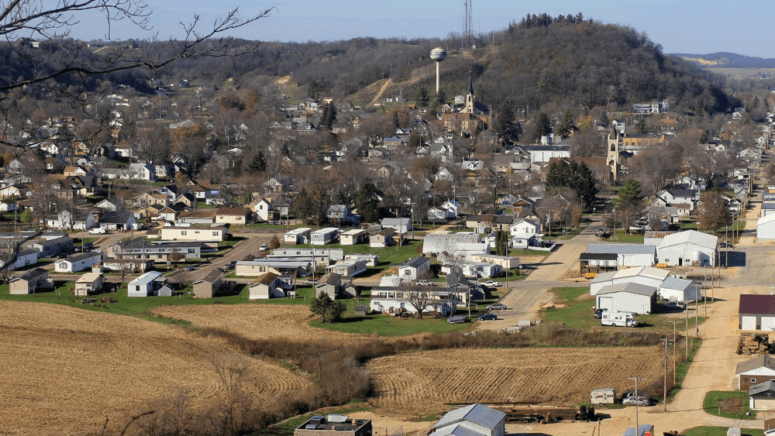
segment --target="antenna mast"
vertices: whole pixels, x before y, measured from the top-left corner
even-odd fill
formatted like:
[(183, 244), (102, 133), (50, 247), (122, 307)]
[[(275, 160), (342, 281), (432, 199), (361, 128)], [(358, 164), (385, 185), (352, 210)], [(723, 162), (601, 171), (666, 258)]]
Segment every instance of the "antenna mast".
[(470, 48), (472, 45), (473, 31), (472, 18), (473, 20), (472, 4), (472, 0), (464, 0), (464, 4), (465, 10), (463, 20), (463, 26), (461, 44), (461, 49)]

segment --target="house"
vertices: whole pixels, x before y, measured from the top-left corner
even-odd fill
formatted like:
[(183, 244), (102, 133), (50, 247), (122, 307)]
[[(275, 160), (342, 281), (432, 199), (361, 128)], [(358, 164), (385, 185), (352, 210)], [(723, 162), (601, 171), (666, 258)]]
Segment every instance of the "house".
[(164, 207), (158, 211), (158, 219), (168, 222), (172, 223), (176, 221), (178, 213), (176, 210), (170, 207)]
[(505, 431), (506, 413), (499, 411), (477, 403), (457, 409), (451, 411), (447, 413), (433, 426), (433, 430), (430, 436), (464, 435), (467, 436), (505, 436)]
[(166, 285), (167, 280), (160, 272), (152, 271), (144, 274), (131, 281), (128, 285), (127, 292), (127, 297), (145, 297), (157, 295), (157, 291)]
[(129, 260), (153, 260), (157, 263), (201, 258), (202, 243), (198, 242), (156, 243), (152, 243), (144, 238), (136, 238), (108, 246), (106, 250), (107, 257), (112, 259)]
[(339, 261), (344, 259), (344, 250), (341, 248), (277, 248), (270, 254), (265, 257), (269, 259), (274, 258), (289, 258), (308, 259), (317, 263), (322, 263), (326, 265), (330, 264), (332, 262)]
[(372, 248), (381, 248), (389, 246), (392, 240), (396, 230), (392, 228), (387, 228), (375, 234), (370, 237), (370, 242), (369, 246)]
[(775, 295), (764, 295), (742, 294), (739, 301), (739, 329), (746, 331), (765, 331), (767, 332), (775, 330)]
[(758, 410), (762, 411), (769, 410), (775, 410), (775, 380), (769, 380), (750, 387), (749, 390), (749, 408), (752, 410)]
[(364, 242), (366, 234), (366, 232), (362, 230), (358, 229), (353, 229), (342, 233), (340, 236), (340, 245), (354, 245), (359, 244)]
[(672, 206), (679, 204), (689, 205), (689, 210), (694, 210), (695, 200), (696, 195), (694, 191), (676, 187), (672, 187), (660, 191), (656, 196), (665, 203), (660, 206)]
[(39, 252), (39, 258), (47, 258), (59, 254), (73, 251), (73, 239), (65, 236), (66, 237), (51, 238), (47, 239), (42, 237), (39, 242), (32, 244), (31, 247)]
[(242, 207), (221, 207), (216, 210), (215, 219), (215, 224), (245, 225), (250, 222), (252, 222), (252, 215), (249, 209)]
[(485, 254), (489, 254), (489, 244), (482, 242), (481, 235), (468, 232), (460, 232), (447, 234), (431, 233), (427, 234), (423, 242), (423, 253), (433, 256), (438, 256), (443, 255), (452, 256), (465, 255), (470, 253)]
[(108, 199), (104, 199), (94, 205), (94, 207), (105, 211), (116, 211), (117, 209), (117, 205), (109, 200)]
[(293, 183), (291, 179), (287, 177), (277, 176), (279, 177), (274, 177), (264, 183), (264, 186), (268, 187), (272, 192), (276, 193), (280, 193), (294, 190), (293, 189)]
[(189, 226), (204, 225), (208, 226), (214, 224), (215, 220), (215, 210), (209, 209), (199, 209), (201, 210), (183, 211), (178, 214), (176, 221), (176, 226)]
[(101, 215), (99, 220), (99, 224), (102, 228), (113, 231), (127, 231), (132, 229), (137, 230), (141, 229), (141, 225), (137, 220), (134, 214), (130, 212), (114, 211), (116, 212), (107, 212)]
[(425, 278), (430, 269), (430, 259), (426, 257), (423, 256), (415, 258), (411, 258), (397, 265), (398, 270), (398, 274), (402, 281), (415, 281), (420, 278)]
[(251, 204), (253, 209), (256, 214), (258, 220), (263, 221), (267, 221), (273, 218), (272, 209), (272, 202), (267, 199), (262, 197)]
[(133, 180), (141, 180), (154, 181), (158, 179), (156, 174), (155, 167), (147, 164), (141, 163), (131, 163), (129, 167), (130, 177)]
[(766, 382), (775, 380), (775, 357), (766, 354), (762, 354), (751, 359), (737, 364), (735, 376), (736, 380), (737, 389), (743, 391), (748, 391), (752, 386)]
[(338, 238), (339, 228), (324, 228), (310, 233), (310, 244), (315, 245), (325, 245), (334, 242)]
[(635, 283), (654, 288), (658, 288), (669, 277), (669, 271), (651, 267), (639, 267), (637, 268), (628, 268), (612, 272), (603, 273), (594, 278), (590, 284), (590, 295), (595, 296), (604, 288), (611, 285), (631, 283)]
[(103, 259), (103, 253), (96, 251), (91, 252), (75, 254), (68, 256), (64, 259), (60, 260), (55, 263), (55, 272), (60, 273), (72, 273), (82, 271), (90, 268), (101, 263)]
[(396, 230), (399, 233), (406, 233), (412, 230), (412, 224), (409, 218), (385, 218), (381, 220), (381, 225), (383, 229), (387, 229), (391, 228)]
[(281, 298), (285, 297), (285, 293), (282, 289), (278, 287), (278, 275), (273, 273), (265, 273), (256, 278), (249, 286), (249, 300), (276, 298)]
[(209, 244), (216, 244), (225, 240), (226, 231), (225, 227), (196, 228), (192, 227), (174, 227), (170, 226), (161, 228), (161, 239), (165, 241), (192, 241), (201, 242)]
[(331, 414), (326, 417), (319, 415), (315, 415), (294, 430), (294, 436), (371, 436), (373, 432), (372, 420), (368, 419), (352, 419), (345, 415), (337, 415)]
[(97, 223), (95, 216), (90, 211), (74, 210), (76, 211), (61, 210), (56, 217), (47, 219), (46, 223), (49, 228), (72, 230), (88, 230), (94, 227)]
[(619, 243), (612, 244), (606, 243), (598, 243), (596, 244), (589, 244), (586, 253), (595, 254), (615, 254), (617, 259), (617, 267), (653, 267), (656, 256), (656, 247), (650, 245)]
[(509, 230), (511, 237), (524, 237), (528, 235), (535, 235), (541, 233), (541, 222), (525, 218), (516, 218), (510, 226)]
[(206, 277), (193, 283), (193, 294), (194, 298), (212, 298), (217, 295), (219, 291), (223, 286), (223, 271), (216, 269), (209, 273)]
[(335, 264), (326, 267), (326, 273), (335, 273), (343, 277), (352, 277), (366, 271), (366, 260), (353, 259), (341, 260)]
[(173, 204), (180, 203), (186, 206), (186, 207), (193, 208), (196, 203), (196, 198), (193, 194), (189, 193), (185, 193), (180, 195), (175, 199)]
[(335, 273), (329, 273), (322, 277), (319, 282), (315, 286), (315, 295), (318, 296), (322, 293), (327, 294), (332, 299), (341, 298), (343, 289), (342, 276)]
[(310, 243), (310, 238), (311, 228), (302, 227), (300, 228), (292, 229), (284, 234), (283, 239), (283, 243), (287, 245), (308, 244)]
[(145, 192), (135, 197), (132, 201), (133, 206), (139, 208), (144, 208), (153, 205), (158, 204), (164, 206), (169, 206), (171, 203), (168, 196), (162, 193), (158, 192)]
[(360, 217), (357, 215), (351, 213), (346, 205), (342, 204), (333, 204), (328, 206), (325, 213), (327, 219), (331, 222), (335, 224), (351, 224), (356, 225), (360, 223)]
[(284, 276), (305, 277), (313, 270), (311, 261), (305, 260), (300, 260), (284, 258), (276, 258), (272, 259), (255, 259), (251, 261), (238, 261), (235, 265), (235, 275), (239, 277), (256, 277), (268, 272)]
[(656, 306), (656, 288), (635, 283), (621, 283), (603, 287), (596, 294), (596, 307), (599, 309), (607, 309), (608, 311), (627, 312), (638, 314), (651, 314)]
[(519, 267), (519, 257), (490, 254), (470, 253), (466, 255), (466, 259), (472, 262), (480, 262), (498, 265), (504, 270), (508, 270)]
[(9, 270), (13, 270), (23, 268), (37, 263), (38, 261), (39, 252), (36, 250), (31, 248), (17, 252), (14, 258), (10, 261), (1, 266)]
[(155, 260), (146, 259), (148, 260), (140, 259), (105, 259), (102, 265), (105, 270), (114, 272), (124, 270), (133, 273), (139, 272), (143, 273), (155, 267)]
[(83, 274), (75, 283), (74, 296), (87, 296), (94, 293), (98, 293), (102, 289), (104, 278), (103, 274), (96, 272)]
[(757, 220), (757, 241), (771, 240), (775, 240), (775, 214), (769, 214), (763, 216)]
[(693, 230), (689, 230), (672, 234), (665, 236), (657, 247), (657, 263), (663, 263), (669, 266), (695, 265), (700, 266), (711, 266), (716, 265), (718, 237)]
[(42, 287), (50, 287), (48, 280), (48, 271), (41, 268), (36, 268), (26, 272), (22, 275), (14, 278), (9, 281), (9, 291), (11, 295), (19, 295), (35, 293), (36, 290)]
[(659, 298), (665, 300), (686, 303), (690, 301), (697, 301), (702, 298), (700, 287), (699, 283), (692, 280), (682, 279), (675, 277), (668, 277), (658, 286), (657, 290)]

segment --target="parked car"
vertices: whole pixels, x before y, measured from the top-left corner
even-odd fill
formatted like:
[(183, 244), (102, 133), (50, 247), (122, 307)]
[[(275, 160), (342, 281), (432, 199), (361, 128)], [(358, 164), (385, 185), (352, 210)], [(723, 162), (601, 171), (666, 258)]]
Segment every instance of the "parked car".
[(603, 314), (603, 312), (607, 311), (607, 309), (596, 309), (594, 313), (594, 318), (597, 319), (601, 319)]
[(91, 229), (90, 229), (88, 233), (96, 235), (97, 234), (106, 234), (107, 232), (107, 230), (101, 227), (96, 227)]
[(503, 284), (502, 282), (498, 282), (491, 280), (483, 283), (481, 284), (488, 287), (498, 287), (502, 285)]
[(633, 394), (632, 396), (624, 397), (622, 401), (623, 404), (626, 405), (649, 406), (651, 402), (649, 397), (644, 395), (637, 397)]
[(509, 308), (504, 304), (500, 303), (496, 303), (485, 307), (489, 310), (505, 310)]
[(265, 251), (269, 250), (269, 246), (266, 244), (264, 244), (260, 246), (260, 251)]
[(306, 285), (312, 285), (317, 284), (319, 280), (317, 279), (305, 279), (303, 283)]
[(461, 315), (456, 315), (450, 317), (447, 322), (450, 324), (461, 324), (466, 322), (466, 317)]
[(493, 314), (495, 313), (488, 312), (478, 317), (478, 320), (481, 321), (497, 320), (497, 315)]
[(426, 280), (417, 280), (416, 283), (419, 286), (429, 286), (432, 284)]
[(235, 268), (236, 262), (233, 261), (228, 263), (223, 267), (227, 270), (229, 270)]

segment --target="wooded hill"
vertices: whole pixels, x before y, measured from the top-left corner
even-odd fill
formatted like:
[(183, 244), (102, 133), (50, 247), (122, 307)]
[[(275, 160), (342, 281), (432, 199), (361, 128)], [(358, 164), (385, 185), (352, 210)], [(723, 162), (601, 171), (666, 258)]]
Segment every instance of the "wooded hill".
[[(623, 106), (636, 102), (669, 99), (688, 111), (710, 113), (726, 111), (737, 104), (713, 81), (711, 75), (675, 57), (664, 55), (660, 46), (633, 29), (584, 19), (580, 14), (574, 17), (529, 16), (501, 31), (477, 41), (477, 49), (457, 50), (455, 40), (421, 39), (416, 40), (361, 38), (344, 41), (296, 43), (265, 42), (255, 51), (239, 58), (185, 59), (153, 72), (145, 71), (82, 79), (74, 74), (57, 78), (62, 83), (97, 90), (103, 80), (131, 86), (141, 92), (150, 91), (143, 83), (144, 79), (153, 78), (172, 83), (180, 79), (197, 80), (197, 84), (218, 84), (230, 77), (288, 76), (313, 97), (356, 97), (366, 87), (386, 78), (392, 78), (391, 94), (400, 92), (411, 100), (422, 89), (431, 95), (434, 88), (434, 67), (428, 56), (431, 49), (437, 46), (447, 47), (450, 55), (442, 65), (443, 94), (448, 98), (464, 91), (469, 74), (473, 76), (478, 101), (496, 107), (506, 102), (529, 112), (550, 101), (585, 108), (614, 104)], [(36, 75), (61, 67), (68, 60), (54, 44), (43, 42), (37, 50), (17, 43), (0, 46), (0, 80), (9, 80)], [(135, 50), (169, 50), (172, 43), (149, 45), (142, 41), (132, 41)], [(77, 50), (78, 56), (99, 56), (111, 50)]]

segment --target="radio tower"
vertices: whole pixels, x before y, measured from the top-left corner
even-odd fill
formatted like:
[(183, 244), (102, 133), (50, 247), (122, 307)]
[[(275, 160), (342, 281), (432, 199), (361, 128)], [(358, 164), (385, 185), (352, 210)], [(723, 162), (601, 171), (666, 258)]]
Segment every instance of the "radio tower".
[(472, 45), (473, 31), (472, 20), (473, 16), (472, 7), (472, 0), (464, 0), (464, 4), (465, 10), (463, 21), (463, 27), (461, 44), (461, 48), (470, 48)]

